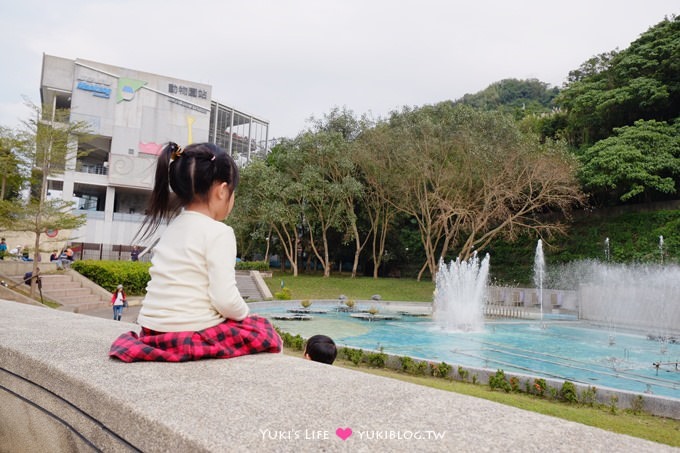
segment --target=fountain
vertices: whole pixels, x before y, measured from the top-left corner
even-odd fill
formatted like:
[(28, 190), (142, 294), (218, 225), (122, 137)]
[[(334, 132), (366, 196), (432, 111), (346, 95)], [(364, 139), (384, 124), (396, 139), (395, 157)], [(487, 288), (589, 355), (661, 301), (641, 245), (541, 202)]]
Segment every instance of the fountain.
[(543, 317), (543, 286), (545, 274), (545, 261), (543, 252), (542, 241), (540, 238), (537, 244), (534, 262), (534, 282), (537, 290), (540, 309), (540, 319), (541, 327), (545, 328)]
[(481, 263), (476, 252), (467, 260), (456, 259), (456, 261), (451, 261), (448, 266), (440, 259), (439, 270), (436, 277), (436, 286), (433, 307), (433, 317), (438, 326), (446, 330), (465, 331), (478, 331), (482, 329), (484, 324), (483, 309), (483, 304), (486, 300), (486, 296), (490, 258), (487, 253)]
[(659, 242), (660, 262), (662, 266), (664, 263), (664, 239), (662, 235), (660, 235), (659, 238)]
[(663, 335), (673, 332), (677, 334), (680, 324), (680, 306), (677, 302), (680, 298), (680, 267), (676, 265), (603, 263), (592, 259), (566, 264), (554, 273), (553, 280), (557, 287), (576, 289), (579, 306), (579, 319), (605, 324), (611, 327), (626, 328), (656, 335)]
[[(608, 237), (605, 241), (605, 260), (587, 260), (546, 268), (542, 241), (538, 241), (534, 261), (534, 288), (487, 287), (490, 264), (489, 254), (481, 261), (476, 253), (468, 260), (458, 259), (447, 264), (440, 260), (432, 309), (432, 319), (412, 316), (399, 316), (389, 322), (353, 324), (354, 318), (340, 311), (333, 311), (310, 323), (288, 323), (289, 328), (303, 335), (312, 335), (322, 331), (334, 338), (337, 344), (370, 350), (378, 342), (386, 353), (481, 369), (502, 369), (507, 372), (575, 382), (580, 384), (662, 396), (680, 400), (680, 266), (673, 264), (611, 264)], [(407, 308), (400, 302), (389, 302), (382, 310), (404, 314), (413, 309), (412, 304)], [(489, 307), (495, 317), (484, 320), (484, 304), (488, 298), (494, 302)], [(538, 310), (529, 308), (536, 300), (540, 309), (540, 329), (536, 328)], [(660, 236), (659, 247), (663, 257), (663, 240)], [(543, 310), (544, 301), (550, 310)]]
[(604, 252), (605, 258), (605, 262), (609, 262), (610, 260), (610, 242), (609, 237), (607, 237), (604, 242), (605, 246)]

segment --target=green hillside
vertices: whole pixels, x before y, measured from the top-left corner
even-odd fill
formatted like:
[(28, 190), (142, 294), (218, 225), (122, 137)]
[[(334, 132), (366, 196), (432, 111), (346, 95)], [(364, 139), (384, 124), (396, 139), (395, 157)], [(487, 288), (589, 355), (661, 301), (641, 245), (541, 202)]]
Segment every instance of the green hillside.
[[(660, 236), (663, 236), (663, 263), (680, 263), (680, 210), (661, 210), (650, 212), (632, 212), (616, 213), (604, 211), (579, 215), (574, 221), (567, 236), (544, 241), (544, 250), (547, 266), (583, 259), (605, 259), (605, 239), (610, 238), (610, 260), (614, 262), (627, 263), (637, 262), (648, 263), (661, 263)], [(491, 255), (491, 268), (492, 278), (504, 283), (528, 284), (531, 280), (535, 251), (538, 237), (525, 237), (512, 244), (501, 241), (495, 242), (488, 251)]]

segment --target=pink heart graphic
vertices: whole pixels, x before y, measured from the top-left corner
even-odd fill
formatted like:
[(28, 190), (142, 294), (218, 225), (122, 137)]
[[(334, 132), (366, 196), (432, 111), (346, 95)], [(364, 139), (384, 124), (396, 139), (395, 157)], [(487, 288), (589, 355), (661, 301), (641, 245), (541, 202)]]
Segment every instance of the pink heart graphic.
[(349, 428), (338, 428), (336, 431), (336, 435), (342, 439), (343, 441), (350, 437), (353, 433), (352, 429), (348, 427)]

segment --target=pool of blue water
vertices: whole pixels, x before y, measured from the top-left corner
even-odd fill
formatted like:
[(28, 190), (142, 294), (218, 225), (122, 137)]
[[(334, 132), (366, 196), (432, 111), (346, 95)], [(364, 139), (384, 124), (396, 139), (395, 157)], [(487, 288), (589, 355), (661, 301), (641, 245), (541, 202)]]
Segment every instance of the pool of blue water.
[(259, 314), (271, 318), (273, 323), (285, 331), (307, 337), (316, 334), (330, 335), (339, 346), (348, 346), (371, 350), (383, 349), (388, 354), (409, 356), (449, 364), (484, 368), (571, 381), (598, 387), (607, 387), (680, 399), (680, 369), (676, 363), (680, 361), (680, 343), (652, 340), (644, 333), (625, 332), (610, 328), (601, 329), (567, 316), (544, 316), (543, 323), (536, 321), (497, 320), (486, 323), (483, 332), (445, 332), (428, 317), (401, 316), (399, 319), (373, 322), (352, 318), (349, 313), (341, 313), (330, 310), (326, 313), (313, 313), (308, 321), (280, 321), (272, 318), (287, 311), (285, 307), (256, 309)]

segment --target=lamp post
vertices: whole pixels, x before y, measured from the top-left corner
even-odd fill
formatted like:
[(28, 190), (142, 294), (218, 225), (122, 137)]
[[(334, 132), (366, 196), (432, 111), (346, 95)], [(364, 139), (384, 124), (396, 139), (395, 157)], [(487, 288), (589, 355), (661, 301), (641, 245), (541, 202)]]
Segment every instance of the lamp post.
[(268, 263), (269, 261), (269, 255), (270, 241), (270, 237), (268, 236), (264, 239), (266, 239), (266, 250), (264, 259), (265, 263)]

